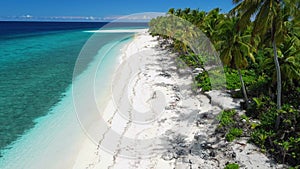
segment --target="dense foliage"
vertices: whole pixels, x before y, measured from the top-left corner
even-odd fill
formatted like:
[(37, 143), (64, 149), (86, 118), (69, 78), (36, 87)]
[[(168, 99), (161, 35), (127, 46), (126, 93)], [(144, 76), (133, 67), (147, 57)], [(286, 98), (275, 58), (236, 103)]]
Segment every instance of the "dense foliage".
[[(203, 32), (213, 45), (222, 60), (227, 83), (226, 88), (233, 91), (240, 88), (239, 93), (232, 92), (235, 97), (243, 97), (245, 102), (246, 115), (251, 119), (255, 119), (260, 122), (250, 124), (251, 128), (251, 140), (265, 151), (271, 153), (279, 162), (286, 163), (292, 166), (300, 166), (300, 65), (300, 0), (261, 0), (257, 1), (245, 0), (234, 0), (235, 6), (228, 14), (220, 13), (220, 9), (214, 9), (208, 12), (193, 10), (189, 8), (183, 9), (170, 9), (167, 15), (152, 19), (149, 24), (150, 28), (149, 31), (154, 36), (158, 36), (162, 43), (170, 47), (175, 52), (179, 54), (178, 58), (184, 62), (193, 69), (200, 68), (204, 70), (195, 76), (195, 88), (200, 88), (203, 92), (211, 90), (211, 76), (219, 77), (223, 73), (219, 70), (207, 70), (209, 64), (211, 60), (209, 54), (203, 57), (206, 54), (195, 54), (195, 47), (190, 45), (188, 41), (199, 36), (195, 34), (195, 27)], [(227, 126), (226, 131), (226, 138), (229, 142), (241, 135), (243, 130), (239, 129), (240, 126), (229, 120), (235, 115), (234, 111), (223, 111), (220, 120), (220, 126)], [(182, 19), (192, 24), (194, 26), (187, 26), (180, 20), (180, 24), (174, 25), (179, 29), (173, 30), (174, 23), (170, 24), (170, 18), (174, 20), (174, 16)], [(220, 85), (220, 90), (222, 81), (214, 83)]]

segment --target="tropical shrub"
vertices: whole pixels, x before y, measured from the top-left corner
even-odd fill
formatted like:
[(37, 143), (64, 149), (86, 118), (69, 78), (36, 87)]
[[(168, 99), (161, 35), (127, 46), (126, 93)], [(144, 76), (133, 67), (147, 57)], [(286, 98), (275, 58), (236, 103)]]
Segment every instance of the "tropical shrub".
[(239, 169), (240, 168), (238, 164), (234, 163), (230, 163), (226, 165), (224, 169)]
[[(300, 165), (299, 158), (300, 160), (300, 111), (292, 106), (287, 104), (284, 104), (281, 110), (277, 110), (276, 107), (270, 107), (266, 110), (265, 108), (269, 106), (259, 105), (257, 111), (265, 111), (260, 113), (259, 114), (258, 119), (260, 120), (260, 124), (254, 129), (251, 135), (251, 141), (258, 145), (262, 150), (267, 151), (273, 154), (278, 161), (289, 164), (293, 166)], [(278, 115), (280, 120), (278, 125), (276, 124)], [(261, 110), (260, 107), (265, 107)], [(262, 104), (268, 104), (266, 103), (259, 103)], [(274, 105), (276, 103), (271, 103)]]
[(243, 134), (243, 130), (238, 128), (231, 128), (228, 133), (227, 133), (225, 137), (227, 141), (231, 142), (236, 139), (236, 138), (241, 136)]

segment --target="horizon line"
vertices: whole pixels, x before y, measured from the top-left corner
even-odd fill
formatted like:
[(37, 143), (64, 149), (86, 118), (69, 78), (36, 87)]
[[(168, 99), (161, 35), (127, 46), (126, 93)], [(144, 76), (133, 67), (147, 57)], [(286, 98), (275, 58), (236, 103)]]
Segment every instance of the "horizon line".
[(123, 20), (126, 22), (148, 22), (153, 18), (157, 17), (157, 15), (153, 17), (154, 16), (142, 15), (138, 15), (138, 17), (135, 15), (116, 15), (103, 17), (89, 16), (33, 16), (29, 14), (25, 14), (27, 15), (17, 16), (0, 16), (0, 21), (49, 21), (49, 22), (53, 21), (57, 21), (76, 22), (110, 22), (117, 21), (123, 22)]

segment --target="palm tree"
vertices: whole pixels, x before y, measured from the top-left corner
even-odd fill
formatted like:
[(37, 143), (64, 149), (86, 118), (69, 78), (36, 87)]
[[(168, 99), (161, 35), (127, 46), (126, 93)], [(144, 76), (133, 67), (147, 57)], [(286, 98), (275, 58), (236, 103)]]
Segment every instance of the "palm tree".
[(238, 70), (239, 75), (245, 102), (247, 107), (248, 105), (248, 98), (244, 82), (242, 77), (241, 70), (242, 69), (246, 68), (248, 65), (248, 61), (246, 57), (248, 57), (253, 61), (255, 61), (254, 56), (253, 58), (252, 52), (254, 51), (252, 46), (250, 43), (250, 35), (248, 30), (243, 32), (239, 31), (237, 25), (238, 21), (238, 17), (230, 17), (228, 18), (227, 18), (220, 24), (219, 29), (219, 38), (223, 40), (219, 41), (221, 47), (220, 52), (221, 50), (220, 55), (221, 59), (225, 65)]
[(182, 15), (182, 9), (177, 9), (174, 14), (176, 16), (181, 17)]
[[(282, 78), (283, 82), (283, 86), (289, 87), (294, 86), (294, 82), (298, 82), (300, 79), (300, 48), (299, 39), (295, 36), (291, 37), (286, 37), (285, 41), (281, 44), (278, 47), (279, 62), (281, 66)], [(274, 71), (274, 61), (269, 58), (264, 61), (262, 66), (266, 68), (268, 72), (272, 72), (273, 69)], [(267, 52), (270, 51), (267, 47)], [(271, 75), (274, 76), (274, 75), (275, 74)]]
[[(277, 109), (281, 109), (281, 96), (282, 86), (280, 65), (279, 65), (277, 49), (277, 45), (281, 43), (283, 40), (284, 23), (282, 18), (288, 16), (288, 18), (293, 15), (297, 13), (297, 11), (299, 4), (298, 0), (255, 0), (257, 1), (249, 0), (233, 0), (233, 3), (237, 4), (237, 6), (231, 10), (231, 13), (238, 14), (241, 18), (238, 27), (242, 29), (251, 24), (251, 17), (255, 17), (253, 24), (254, 24), (253, 28), (252, 37), (259, 35), (262, 39), (269, 34), (273, 50), (277, 81)], [(286, 8), (286, 3), (288, 5)]]
[(281, 107), (281, 75), (277, 52), (277, 45), (278, 43), (276, 35), (280, 34), (282, 30), (282, 23), (279, 18), (282, 8), (283, 2), (279, 0), (259, 0), (255, 1), (251, 0), (233, 0), (233, 3), (237, 4), (237, 6), (231, 10), (231, 13), (238, 13), (241, 18), (239, 24), (239, 28), (243, 29), (252, 22), (250, 20), (252, 16), (255, 16), (253, 30), (252, 35), (253, 37), (257, 35), (263, 37), (267, 34), (271, 35), (270, 36), (273, 50), (275, 67), (276, 68), (277, 84), (277, 108), (280, 109)]
[(204, 21), (205, 15), (206, 17), (206, 12), (202, 11), (199, 11), (198, 9), (196, 10), (192, 10), (191, 13), (190, 19), (189, 21), (193, 24), (199, 28), (200, 28)]
[(215, 39), (219, 36), (217, 36), (219, 30), (217, 28), (221, 21), (224, 20), (225, 16), (222, 14), (220, 14), (220, 9), (218, 8), (216, 8), (212, 10), (206, 15), (202, 24), (200, 27), (200, 28), (210, 40), (214, 45), (218, 41)]
[(170, 8), (167, 14), (169, 14), (174, 15), (175, 11), (175, 9), (174, 8)]
[[(255, 16), (253, 29), (252, 36), (253, 37), (257, 35), (264, 39), (264, 36), (269, 36), (272, 46), (273, 51), (277, 82), (277, 109), (281, 109), (282, 85), (281, 74), (281, 70), (278, 58), (278, 53), (277, 45), (281, 44), (284, 40), (284, 37), (286, 33), (286, 28), (285, 21), (288, 20), (295, 21), (295, 19), (299, 18), (299, 8), (300, 4), (299, 0), (255, 0), (257, 1), (249, 0), (234, 0), (232, 1), (238, 5), (235, 8), (231, 10), (231, 13), (238, 13), (241, 17), (239, 27), (243, 29), (243, 25), (250, 25), (250, 17)], [(278, 130), (281, 118), (279, 114), (276, 119), (275, 128)]]

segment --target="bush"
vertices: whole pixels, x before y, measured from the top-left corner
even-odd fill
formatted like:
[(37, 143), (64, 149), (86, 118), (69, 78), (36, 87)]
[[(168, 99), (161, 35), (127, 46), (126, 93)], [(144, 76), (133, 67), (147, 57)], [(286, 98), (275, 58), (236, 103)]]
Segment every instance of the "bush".
[[(222, 89), (223, 87), (229, 90), (241, 89), (241, 84), (237, 70), (225, 67), (224, 70), (211, 70), (209, 73), (205, 71), (205, 72), (199, 74), (195, 79), (197, 83), (197, 86), (203, 90), (201, 91), (208, 91), (212, 90), (211, 84), (211, 80), (215, 80), (213, 82), (215, 89)], [(243, 78), (244, 82), (246, 86), (252, 85), (256, 80), (257, 78), (254, 71), (252, 70), (243, 70), (241, 71)], [(239, 93), (239, 97), (242, 97), (242, 93), (240, 91)], [(225, 75), (226, 81), (224, 81), (224, 73)], [(226, 86), (224, 85), (226, 82)]]
[(285, 86), (287, 87), (283, 87), (283, 91), (282, 100), (284, 103), (293, 105), (296, 108), (300, 109), (300, 87), (290, 86)]
[(234, 116), (237, 115), (237, 112), (233, 109), (229, 110), (226, 110), (222, 111), (220, 115), (219, 114), (218, 118), (220, 122), (220, 126), (223, 127), (230, 127), (234, 126), (235, 123)]
[[(229, 90), (241, 89), (241, 84), (238, 72), (237, 70), (225, 67), (225, 71), (227, 87), (225, 87)], [(257, 80), (257, 76), (253, 70), (241, 70), (241, 72), (245, 86), (248, 86), (253, 84)]]
[(188, 54), (190, 55), (181, 55), (180, 54), (179, 59), (182, 61), (188, 66), (194, 68), (203, 68), (203, 58), (201, 56), (193, 54)]
[(196, 81), (197, 87), (202, 89), (203, 92), (208, 91), (210, 91), (212, 89), (208, 74), (206, 71), (202, 73), (201, 72), (198, 76), (197, 75), (195, 79)]
[(258, 97), (263, 94), (268, 95), (269, 95), (269, 91), (268, 89), (270, 88), (271, 78), (265, 75), (259, 75), (258, 78), (257, 78), (251, 83), (250, 83), (248, 88), (249, 90), (249, 96), (254, 97)]
[(267, 139), (273, 136), (274, 134), (275, 133), (271, 130), (272, 131), (267, 131), (263, 129), (260, 128), (256, 129), (255, 129), (251, 135), (251, 137), (250, 141), (254, 142), (257, 145), (261, 148), (262, 148), (263, 153), (264, 152), (266, 151), (265, 143), (266, 144)]
[(276, 104), (272, 101), (270, 97), (264, 96), (260, 96), (262, 97), (252, 98), (250, 102), (251, 102), (246, 112), (246, 115), (253, 118), (260, 118), (260, 116), (270, 109), (272, 109), (276, 108)]
[(220, 115), (218, 116), (219, 124), (217, 131), (221, 133), (225, 133), (225, 139), (230, 142), (231, 142), (242, 135), (243, 133), (243, 129), (240, 128), (240, 124), (237, 122), (242, 120), (242, 117), (239, 117), (237, 113), (234, 109), (230, 110), (226, 110), (222, 111)]
[(231, 128), (228, 133), (227, 133), (225, 138), (226, 138), (227, 141), (231, 142), (237, 138), (235, 137), (239, 137), (243, 134), (243, 130), (238, 128)]
[[(296, 109), (292, 106), (287, 104), (283, 105), (281, 110), (277, 110), (276, 107), (269, 107), (270, 103), (262, 102), (261, 105), (257, 106), (257, 112), (262, 110), (265, 112), (260, 112), (258, 117), (260, 121), (260, 123), (253, 131), (251, 135), (251, 141), (253, 142), (263, 149), (273, 154), (278, 161), (283, 163), (287, 163), (293, 166), (300, 165), (300, 161), (296, 159), (300, 159), (300, 110)], [(278, 118), (278, 116), (280, 121), (278, 126), (276, 126), (276, 121)]]
[(231, 164), (227, 164), (224, 169), (239, 169), (239, 165), (235, 163), (229, 163)]

